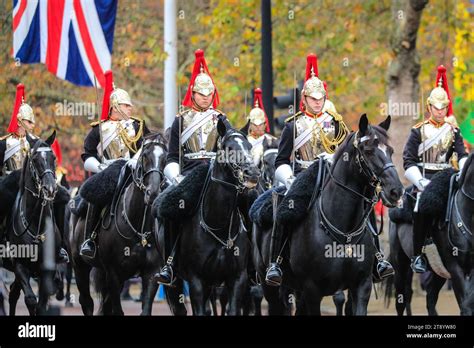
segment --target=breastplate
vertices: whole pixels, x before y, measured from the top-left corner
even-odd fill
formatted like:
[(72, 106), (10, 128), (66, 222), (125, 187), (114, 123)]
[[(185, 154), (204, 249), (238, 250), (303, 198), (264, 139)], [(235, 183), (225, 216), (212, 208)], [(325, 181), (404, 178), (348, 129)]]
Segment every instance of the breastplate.
[(8, 174), (15, 170), (22, 169), (23, 163), (30, 148), (29, 144), (25, 137), (18, 138), (11, 136), (6, 139), (6, 153), (11, 149), (16, 149), (14, 154), (9, 158), (5, 161), (4, 170), (5, 174)]
[(324, 132), (325, 136), (330, 140), (333, 140), (335, 136), (335, 125), (332, 117), (326, 113), (322, 116), (321, 123), (316, 119), (309, 117), (305, 115), (298, 118), (295, 123), (296, 127), (296, 138), (307, 130), (305, 129), (312, 129), (312, 134), (309, 140), (304, 145), (299, 148), (297, 153), (302, 161), (314, 161), (318, 155), (326, 151), (323, 145), (321, 137), (321, 132)]
[[(185, 149), (185, 156), (191, 159), (201, 159), (215, 157), (213, 151), (215, 147), (218, 136), (217, 129), (217, 118), (218, 112), (213, 109), (213, 116), (207, 121), (195, 130), (184, 145)], [(199, 117), (200, 113), (194, 110), (190, 110), (181, 116), (183, 123), (183, 130), (189, 127), (192, 123), (195, 117)]]
[[(451, 166), (448, 162), (447, 154), (453, 143), (454, 139), (454, 132), (452, 128), (442, 136), (433, 146), (426, 150), (422, 156), (425, 163), (425, 168), (429, 170), (441, 170)], [(435, 136), (439, 132), (439, 128), (437, 128), (430, 123), (426, 123), (421, 127), (422, 141), (423, 142)]]
[(112, 160), (119, 159), (130, 159), (130, 152), (125, 142), (126, 136), (130, 137), (134, 137), (136, 133), (133, 124), (133, 120), (110, 121), (103, 122), (102, 128), (104, 143), (109, 136), (114, 138), (105, 146), (104, 151), (106, 159)]

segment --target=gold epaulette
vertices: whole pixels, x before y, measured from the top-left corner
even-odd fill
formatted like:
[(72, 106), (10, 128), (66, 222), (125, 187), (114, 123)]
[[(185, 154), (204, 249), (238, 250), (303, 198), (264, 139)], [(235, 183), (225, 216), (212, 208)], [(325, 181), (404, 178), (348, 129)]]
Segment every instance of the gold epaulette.
[(331, 111), (329, 110), (324, 111), (334, 118), (335, 121), (340, 122), (343, 120), (342, 116), (336, 112)]
[(8, 135), (5, 135), (1, 137), (0, 136), (0, 141), (2, 141), (6, 139), (12, 135), (10, 134), (6, 134)]
[(189, 108), (185, 108), (182, 112), (180, 112), (175, 116), (178, 117), (179, 117), (183, 115), (192, 109)]
[(140, 123), (143, 122), (143, 119), (141, 119), (137, 117), (131, 116), (130, 118)]
[(102, 123), (106, 121), (107, 120), (101, 120), (99, 121), (95, 121), (91, 123), (90, 124), (91, 127), (94, 127), (98, 125), (102, 122)]
[(220, 114), (224, 115), (226, 114), (222, 111), (218, 109), (213, 109)]
[(296, 118), (302, 115), (303, 114), (300, 110), (299, 112), (285, 119), (285, 123), (291, 122), (292, 121)]
[(418, 123), (413, 126), (414, 129), (420, 128), (423, 124), (427, 123), (429, 121), (422, 121)]

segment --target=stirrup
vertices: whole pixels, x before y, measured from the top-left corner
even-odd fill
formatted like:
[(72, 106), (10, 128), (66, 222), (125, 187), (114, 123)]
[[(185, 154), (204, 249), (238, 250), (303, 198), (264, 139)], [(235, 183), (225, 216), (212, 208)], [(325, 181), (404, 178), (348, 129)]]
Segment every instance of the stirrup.
[[(87, 239), (82, 243), (79, 254), (83, 257), (94, 259), (96, 255), (97, 249), (95, 243), (96, 242), (92, 239)], [(92, 245), (91, 248), (87, 248), (93, 252), (92, 256), (90, 255), (85, 254), (84, 252), (86, 248), (89, 243), (93, 244)]]
[(280, 286), (282, 282), (282, 277), (283, 273), (280, 266), (278, 262), (274, 262), (276, 263), (271, 263), (269, 267), (267, 269), (265, 279), (266, 284), (272, 286)]

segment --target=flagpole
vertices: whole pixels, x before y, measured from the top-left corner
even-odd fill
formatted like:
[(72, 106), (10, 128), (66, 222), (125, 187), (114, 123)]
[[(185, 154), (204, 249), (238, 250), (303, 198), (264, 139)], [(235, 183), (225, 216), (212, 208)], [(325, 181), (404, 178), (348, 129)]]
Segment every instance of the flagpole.
[(99, 108), (99, 100), (98, 95), (97, 80), (95, 74), (94, 75), (94, 84), (96, 95), (96, 107), (98, 119), (99, 132), (101, 151), (101, 162), (104, 163), (105, 161), (104, 151), (103, 142), (102, 123), (99, 115), (101, 115), (101, 111), (100, 113), (98, 112)]

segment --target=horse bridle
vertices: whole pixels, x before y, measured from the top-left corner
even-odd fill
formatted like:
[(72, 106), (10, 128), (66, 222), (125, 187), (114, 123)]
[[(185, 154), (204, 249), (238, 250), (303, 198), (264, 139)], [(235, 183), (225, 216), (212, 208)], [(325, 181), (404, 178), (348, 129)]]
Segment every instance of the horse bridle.
[[(44, 213), (45, 207), (54, 200), (57, 192), (57, 185), (51, 198), (42, 194), (42, 179), (46, 174), (51, 174), (56, 182), (56, 175), (54, 171), (50, 169), (46, 169), (40, 175), (32, 162), (33, 155), (30, 155), (27, 159), (29, 168), (32, 175), (32, 179), (36, 188), (36, 192), (27, 186), (26, 181), (24, 184), (24, 189), (30, 193), (36, 198), (42, 198), (41, 203), (41, 208), (38, 226), (40, 226)], [(23, 226), (23, 233), (17, 234), (15, 228), (15, 222), (12, 220), (12, 225), (14, 234), (19, 237), (27, 232), (33, 238), (35, 243), (39, 241), (44, 242), (45, 238), (45, 234), (35, 234), (30, 231), (30, 222), (27, 221), (25, 214), (22, 209), (22, 196), (20, 196), (17, 207), (19, 210), (20, 219)], [(39, 147), (34, 151), (34, 155), (41, 152), (50, 152), (52, 151), (50, 147)], [(54, 213), (52, 216), (54, 222)]]
[[(238, 184), (237, 185), (220, 179), (215, 178), (211, 172), (210, 179), (214, 182), (220, 183), (220, 184), (231, 187), (237, 190), (237, 193), (243, 193), (247, 188), (245, 185), (245, 180), (243, 171), (242, 164), (254, 163), (247, 159), (248, 156), (245, 156), (247, 161), (243, 163), (231, 162), (225, 162), (224, 165), (230, 168), (233, 176), (237, 180)], [(223, 144), (226, 138), (237, 133), (230, 133), (232, 134), (227, 134), (219, 139), (217, 146), (218, 150), (223, 150)], [(213, 166), (215, 159), (211, 163), (211, 168)], [(238, 133), (238, 136), (245, 137)]]
[[(164, 174), (159, 167), (155, 167), (143, 173), (143, 158), (144, 150), (142, 152), (138, 159), (136, 168), (132, 172), (132, 179), (135, 185), (143, 192), (145, 192), (146, 188), (144, 181), (147, 176), (152, 173), (157, 172), (164, 178)], [(143, 150), (147, 147), (150, 145), (157, 145), (165, 149), (164, 145), (160, 141), (156, 140), (149, 140), (143, 144)], [(162, 180), (162, 184), (165, 182)]]
[[(36, 198), (40, 198), (42, 191), (42, 180), (45, 175), (51, 174), (56, 182), (56, 174), (54, 170), (48, 169), (44, 170), (40, 175), (32, 162), (33, 155), (32, 155), (27, 159), (30, 170), (32, 174), (32, 179), (36, 188), (36, 192), (29, 188), (25, 182), (24, 186), (25, 190), (29, 192)], [(41, 152), (52, 152), (51, 148), (47, 147), (40, 147), (34, 151), (34, 155)], [(53, 201), (57, 192), (57, 186), (51, 198), (43, 195), (43, 201)]]
[(262, 162), (261, 169), (261, 174), (263, 178), (265, 187), (266, 189), (270, 189), (273, 185), (273, 179), (267, 176), (265, 168), (266, 168), (265, 161), (265, 155), (277, 152), (276, 153), (278, 152), (278, 149), (274, 148), (270, 148), (270, 149), (265, 150), (263, 154), (261, 164)]
[[(391, 168), (395, 168), (395, 165), (390, 161), (385, 163), (378, 173), (376, 173), (372, 170), (368, 164), (366, 159), (362, 151), (360, 150), (359, 145), (360, 144), (371, 139), (371, 136), (363, 136), (358, 140), (356, 132), (355, 138), (353, 144), (357, 151), (356, 155), (355, 160), (359, 167), (360, 171), (365, 175), (368, 180), (370, 185), (375, 189), (377, 195), (381, 194), (382, 188), (382, 182), (380, 179), (381, 175), (387, 170)], [(374, 139), (377, 139), (377, 135), (374, 135)]]
[[(353, 145), (357, 151), (355, 161), (359, 167), (359, 171), (365, 175), (369, 182), (370, 186), (374, 188), (374, 194), (372, 198), (368, 198), (364, 195), (359, 193), (340, 182), (333, 176), (332, 170), (329, 170), (330, 177), (336, 184), (346, 190), (351, 192), (360, 197), (367, 203), (368, 203), (360, 223), (351, 231), (348, 234), (341, 231), (333, 225), (325, 214), (322, 207), (322, 194), (320, 195), (319, 202), (319, 209), (323, 224), (329, 232), (331, 232), (340, 243), (349, 243), (356, 237), (361, 238), (363, 233), (366, 229), (369, 216), (373, 208), (378, 201), (382, 190), (382, 183), (379, 177), (388, 169), (394, 167), (393, 162), (388, 162), (384, 164), (379, 173), (376, 173), (369, 167), (366, 159), (359, 147), (360, 144), (372, 138), (369, 136), (364, 136), (359, 139), (357, 137), (358, 133), (356, 133)], [(342, 237), (346, 239), (345, 241), (338, 240), (336, 236)], [(336, 163), (334, 163), (333, 168), (334, 168)], [(375, 140), (377, 137), (375, 134)]]

